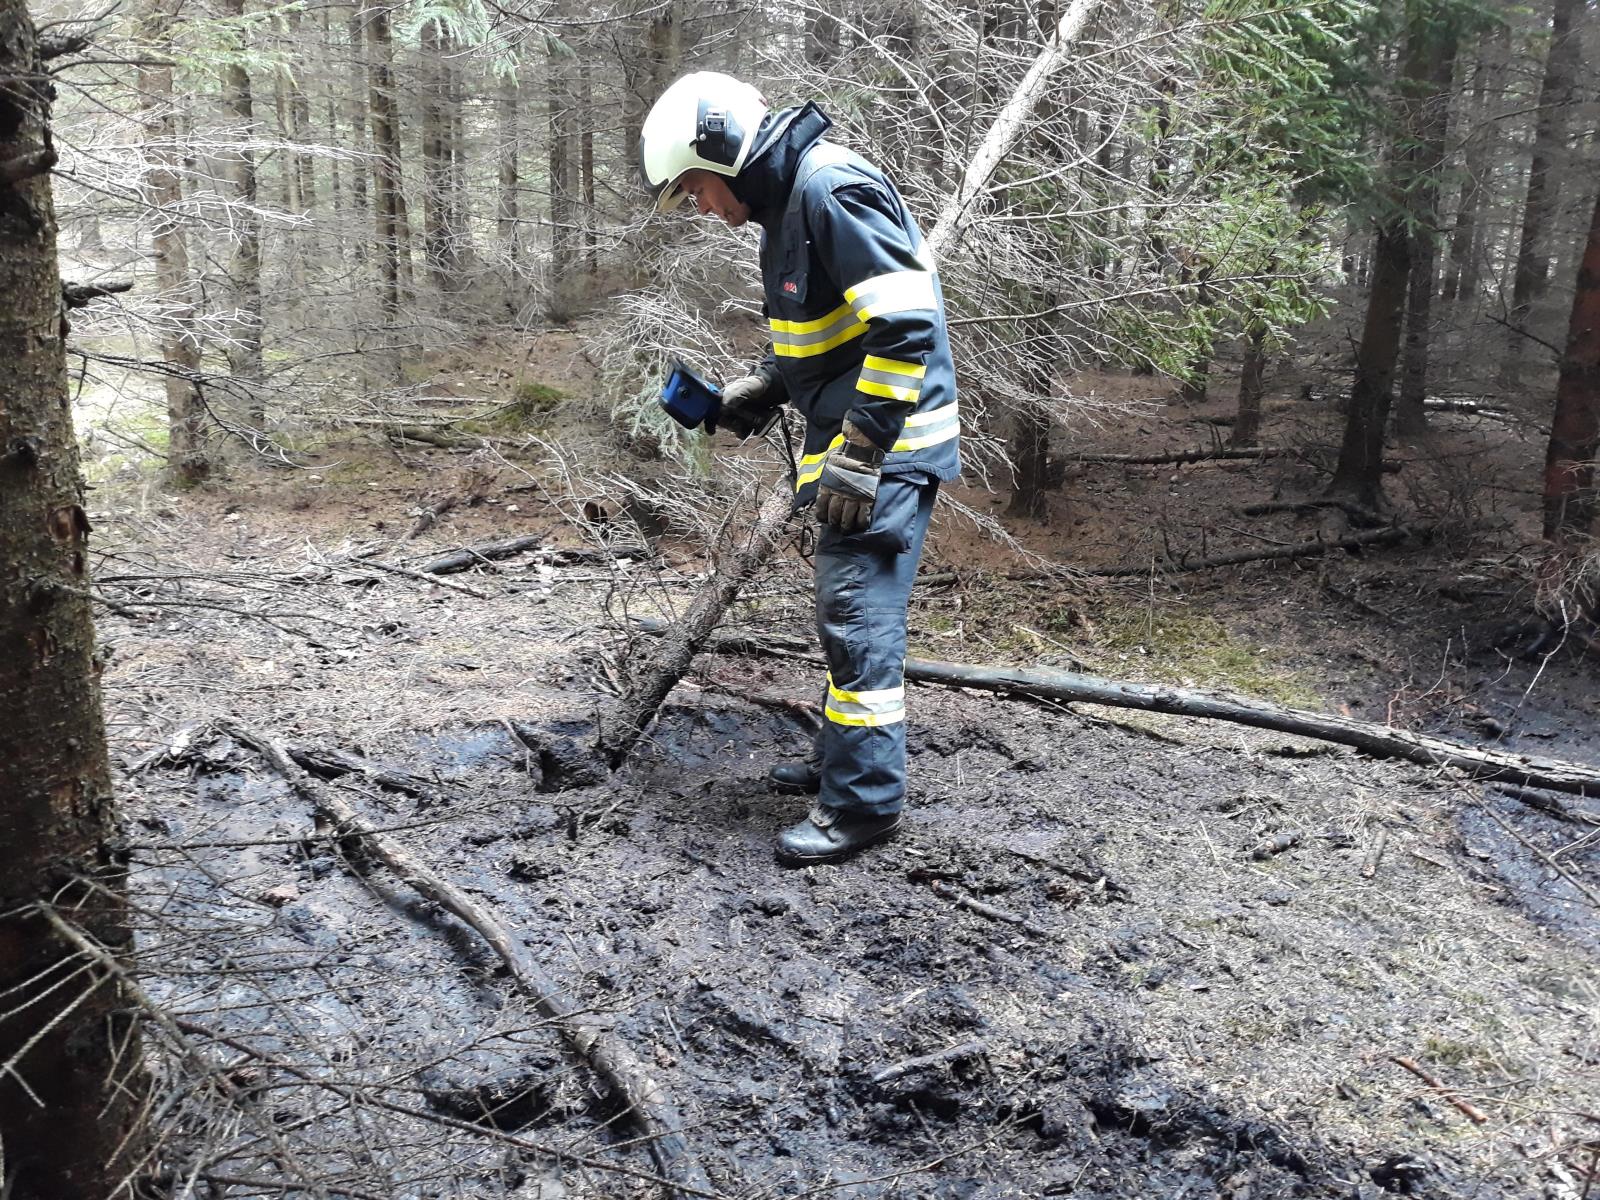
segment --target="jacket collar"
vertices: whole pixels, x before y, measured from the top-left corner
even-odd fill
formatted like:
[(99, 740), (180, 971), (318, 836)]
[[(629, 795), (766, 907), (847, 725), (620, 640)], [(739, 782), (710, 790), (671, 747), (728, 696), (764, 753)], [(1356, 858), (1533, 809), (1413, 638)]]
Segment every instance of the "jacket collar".
[(758, 131), (756, 148), (738, 176), (730, 180), (730, 187), (737, 199), (750, 206), (753, 218), (771, 233), (781, 220), (801, 157), (831, 126), (832, 122), (813, 101), (769, 114)]

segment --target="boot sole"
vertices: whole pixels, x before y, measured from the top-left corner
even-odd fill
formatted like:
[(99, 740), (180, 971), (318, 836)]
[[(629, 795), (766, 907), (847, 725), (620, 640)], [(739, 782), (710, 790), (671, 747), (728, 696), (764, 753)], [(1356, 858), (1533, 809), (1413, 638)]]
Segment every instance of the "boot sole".
[(845, 861), (860, 852), (894, 838), (900, 830), (901, 822), (897, 821), (893, 825), (846, 849), (818, 855), (796, 855), (775, 847), (774, 856), (779, 865), (787, 867), (798, 867), (827, 864)]

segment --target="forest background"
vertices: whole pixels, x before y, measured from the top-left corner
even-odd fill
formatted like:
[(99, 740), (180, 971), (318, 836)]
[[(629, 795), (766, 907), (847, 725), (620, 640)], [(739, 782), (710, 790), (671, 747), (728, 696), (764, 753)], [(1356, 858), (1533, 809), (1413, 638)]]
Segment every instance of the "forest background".
[[(242, 1196), (305, 1188), (355, 1196), (375, 1170), (380, 1194), (471, 1194), (617, 1194), (659, 1182), (612, 1139), (615, 1114), (573, 1096), (564, 1059), (501, 1077), (514, 1014), (443, 1061), (488, 1072), (496, 1088), (429, 1076), (405, 1038), (375, 1061), (299, 1023), (300, 966), (260, 949), (272, 977), (248, 1003), (230, 991), (250, 912), (317, 924), (298, 909), (329, 868), (203, 859), (302, 838), (276, 825), (288, 794), (251, 792), (244, 719), (419, 756), (434, 775), (421, 807), (441, 804), (438, 745), (393, 740), (486, 722), (528, 753), (521, 717), (575, 721), (626, 692), (644, 653), (630, 615), (672, 616), (788, 463), (781, 439), (731, 448), (681, 431), (653, 403), (674, 359), (732, 379), (763, 349), (753, 231), (647, 215), (634, 149), (650, 101), (684, 70), (721, 69), (758, 83), (777, 105), (815, 99), (942, 235), (940, 264), (960, 378), (967, 480), (947, 492), (923, 587), (957, 589), (913, 616), (919, 648), (1226, 688), (1515, 748), (1525, 725), (1580, 760), (1594, 754), (1588, 666), (1600, 612), (1594, 469), (1600, 429), (1600, 13), (1582, 0), (1000, 4), (884, 3), (338, 4), (147, 0), (87, 7), (0, 6), (0, 141), (27, 151), (0, 162), (0, 232), (59, 269), (65, 394), (72, 418), (52, 464), (51, 520), (29, 523), (23, 488), (6, 497), (7, 635), (73, 677), (44, 696), (19, 653), (0, 672), (16, 721), (11, 769), (106, 798), (114, 765), (139, 836), (103, 806), (35, 786), (43, 830), (70, 808), (71, 837), (24, 839), (26, 802), (3, 809), (8, 846), (30, 845), (0, 890), (0, 912), (25, 915), (0, 992), (0, 1068), (47, 1048), (69, 1014), (102, 1022), (92, 1056), (63, 1043), (59, 1085), (92, 1153), (62, 1163), (81, 1195), (145, 1185)], [(1274, 1106), (1254, 1092), (1229, 1121), (1174, 1100), (1159, 1121), (1123, 1093), (1146, 1062), (1123, 1046), (1116, 1086), (1064, 1125), (1052, 1099), (1017, 1102), (993, 1033), (984, 1084), (942, 1065), (984, 1102), (863, 1082), (850, 1101), (896, 1112), (894, 1181), (929, 1173), (989, 1119), (1060, 1148), (1087, 1131), (1150, 1138), (1142, 1165), (1232, 1196), (1314, 1185), (1461, 1194), (1588, 1194), (1595, 1183), (1593, 988), (1570, 990), (1561, 1070), (1539, 1062), (1533, 1093), (1482, 1031), (1428, 1040), (1434, 1058), (1511, 1089), (1493, 1135), (1464, 1149), (1383, 1109), (1291, 1162), (1257, 1127)], [(1495, 846), (1507, 894), (1524, 858), (1549, 925), (1591, 951), (1596, 854), (1589, 808), (1512, 829)], [(40, 459), (22, 414), (56, 403), (61, 372), (35, 366), (24, 254), (8, 260), (6, 471)], [(628, 992), (609, 1031), (641, 1037), (650, 954), (628, 956), (613, 913), (574, 964), (574, 985)], [(687, 1100), (736, 1166), (689, 1178), (657, 1149), (653, 1169), (680, 1185), (760, 1195), (790, 1184), (728, 1185), (750, 1162), (726, 1095)], [(802, 557), (785, 551), (739, 612), (761, 632), (804, 627)], [(577, 849), (650, 808), (594, 783), (595, 806), (550, 810)], [(891, 859), (895, 880), (1036, 898), (1043, 912), (1067, 893)], [(64, 1119), (21, 1082), (0, 1084), (0, 1133), (13, 1149)], [(416, 639), (482, 684), (428, 681), (371, 649), (381, 638)], [(333, 597), (409, 580), (432, 603), (479, 600), (476, 615)], [(536, 659), (499, 636), (523, 602), (550, 604)], [(24, 526), (71, 548), (59, 584), (40, 588)], [(1393, 820), (1362, 809), (1354, 865), (1377, 870)], [(653, 1062), (739, 1053), (679, 1037), (669, 1006)], [(785, 1031), (716, 993), (719, 1026), (785, 1042)], [(301, 1123), (250, 1107), (276, 1087), (319, 1095)], [(1039, 1174), (996, 1150), (965, 1195)], [(439, 552), (467, 544), (474, 583), (436, 583)], [(1118, 893), (1116, 864), (1082, 866), (1095, 901)], [(1466, 862), (1484, 835), (1452, 826), (1440, 844)], [(989, 133), (1010, 119), (1007, 153), (977, 176)], [(1288, 836), (1276, 816), (1251, 824), (1249, 852)], [(598, 629), (619, 641), (563, 658), (556, 646)], [(565, 868), (518, 858), (510, 878), (538, 883)], [(927, 1019), (953, 1033), (972, 1027), (961, 1001)], [(531, 1127), (574, 1135), (561, 1151), (513, 1136)], [(866, 1178), (876, 1159), (812, 1133)], [(111, 682), (110, 759), (95, 691), (103, 671)], [(578, 689), (561, 701), (516, 689), (557, 678)], [(766, 754), (782, 737), (746, 729), (732, 744)], [(1047, 85), (1020, 113), (1008, 106), (1043, 65)], [(1565, 942), (1534, 960), (1580, 978)], [(1050, 764), (1054, 740), (994, 756)], [(317, 700), (309, 676), (354, 673)], [(1264, 1017), (1237, 1042), (1286, 1034)], [(549, 726), (532, 752), (553, 779)], [(352, 983), (322, 980), (348, 1009)], [(398, 1123), (364, 1127), (374, 1103)]]

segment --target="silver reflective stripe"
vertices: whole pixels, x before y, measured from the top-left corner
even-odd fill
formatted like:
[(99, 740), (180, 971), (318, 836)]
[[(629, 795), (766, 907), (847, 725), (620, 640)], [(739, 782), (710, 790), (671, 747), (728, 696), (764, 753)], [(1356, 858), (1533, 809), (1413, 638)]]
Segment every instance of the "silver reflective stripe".
[(906, 419), (901, 438), (892, 446), (892, 452), (909, 452), (919, 450), (959, 437), (959, 412), (957, 403), (952, 402), (931, 411), (913, 414)]

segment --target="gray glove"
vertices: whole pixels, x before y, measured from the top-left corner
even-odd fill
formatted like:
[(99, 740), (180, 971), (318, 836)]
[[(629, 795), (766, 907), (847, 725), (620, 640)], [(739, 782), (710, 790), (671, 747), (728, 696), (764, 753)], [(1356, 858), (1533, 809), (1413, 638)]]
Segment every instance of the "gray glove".
[(870, 525), (884, 454), (847, 420), (843, 425), (844, 442), (828, 454), (819, 477), (817, 511), (819, 523), (846, 534), (864, 532)]
[(775, 418), (780, 403), (770, 400), (771, 380), (764, 372), (758, 372), (734, 380), (725, 386), (721, 393), (721, 409), (713, 425), (708, 424), (708, 431), (714, 433), (717, 427), (726, 428), (742, 439), (765, 433)]

